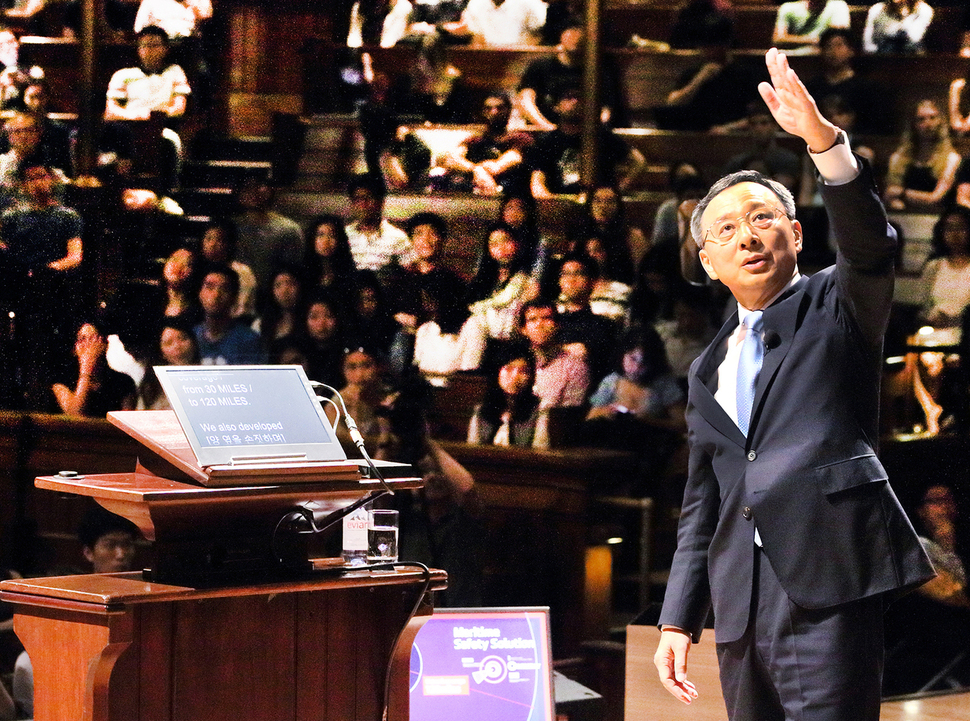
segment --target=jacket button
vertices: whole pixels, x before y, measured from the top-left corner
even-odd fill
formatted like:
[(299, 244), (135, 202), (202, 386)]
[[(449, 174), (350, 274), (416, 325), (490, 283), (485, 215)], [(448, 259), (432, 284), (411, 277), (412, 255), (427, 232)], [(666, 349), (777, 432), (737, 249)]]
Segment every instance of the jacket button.
[(752, 509), (749, 507), (744, 507), (742, 510), (742, 515), (745, 520), (750, 520), (752, 516)]
[(747, 454), (747, 460), (750, 461), (755, 461), (757, 457), (757, 453), (753, 450), (749, 450)]

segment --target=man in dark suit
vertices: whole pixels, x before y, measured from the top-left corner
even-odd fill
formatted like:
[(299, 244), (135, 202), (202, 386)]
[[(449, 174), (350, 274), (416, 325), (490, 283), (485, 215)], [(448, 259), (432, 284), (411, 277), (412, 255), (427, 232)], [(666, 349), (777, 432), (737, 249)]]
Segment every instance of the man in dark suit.
[[(760, 92), (780, 127), (804, 140), (824, 182), (821, 190), (839, 246), (836, 265), (809, 278), (799, 274), (796, 261), (803, 239), (791, 194), (782, 186), (748, 170), (721, 179), (698, 205), (690, 225), (705, 272), (731, 289), (739, 310), (691, 367), (688, 411), (690, 466), (675, 554), (660, 622), (663, 633), (655, 659), (662, 682), (674, 696), (689, 704), (698, 693), (686, 676), (690, 643), (698, 641), (712, 601), (721, 683), (731, 721), (876, 721), (879, 715), (883, 606), (888, 596), (927, 581), (934, 573), (875, 453), (882, 344), (892, 298), (895, 239), (867, 166), (849, 152), (844, 134), (822, 116), (783, 54), (773, 49), (765, 56), (772, 83), (761, 83)], [(760, 358), (752, 374), (749, 352)]]

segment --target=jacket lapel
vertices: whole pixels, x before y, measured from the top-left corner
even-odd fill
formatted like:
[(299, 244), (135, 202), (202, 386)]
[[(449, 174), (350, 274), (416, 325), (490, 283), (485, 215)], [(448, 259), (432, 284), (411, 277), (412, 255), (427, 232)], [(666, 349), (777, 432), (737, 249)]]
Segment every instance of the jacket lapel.
[(717, 370), (726, 353), (726, 340), (738, 325), (738, 315), (736, 311), (723, 325), (715, 338), (696, 361), (695, 375), (698, 382), (690, 385), (690, 401), (705, 420), (716, 430), (742, 448), (745, 444), (745, 437), (741, 432), (734, 420), (727, 414), (714, 397), (717, 386)]

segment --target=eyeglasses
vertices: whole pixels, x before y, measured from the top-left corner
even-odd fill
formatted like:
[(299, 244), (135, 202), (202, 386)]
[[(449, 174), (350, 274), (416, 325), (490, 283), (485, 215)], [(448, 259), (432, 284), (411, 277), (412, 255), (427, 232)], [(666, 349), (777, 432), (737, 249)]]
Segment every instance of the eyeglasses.
[(717, 221), (710, 226), (705, 234), (705, 242), (709, 240), (721, 246), (729, 244), (734, 238), (743, 220), (753, 229), (766, 230), (772, 227), (783, 217), (789, 217), (786, 212), (774, 206), (767, 205), (754, 208), (744, 215), (736, 219), (725, 219)]

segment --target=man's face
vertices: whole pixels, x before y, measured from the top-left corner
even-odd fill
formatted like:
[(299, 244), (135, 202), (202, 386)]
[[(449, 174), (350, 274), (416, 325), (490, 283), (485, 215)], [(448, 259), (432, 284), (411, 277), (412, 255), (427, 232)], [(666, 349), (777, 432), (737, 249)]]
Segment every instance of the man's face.
[(544, 348), (552, 343), (556, 335), (557, 327), (552, 308), (544, 307), (530, 307), (525, 311), (522, 332), (533, 348)]
[(847, 40), (843, 37), (837, 35), (830, 38), (821, 48), (821, 55), (824, 63), (829, 66), (835, 68), (840, 68), (845, 66), (850, 62), (854, 55), (854, 50)]
[(36, 167), (27, 168), (24, 173), (24, 191), (28, 198), (35, 200), (47, 199), (53, 195), (54, 179), (49, 170), (41, 165)]
[[(701, 224), (705, 234), (705, 242), (699, 253), (701, 263), (710, 277), (721, 281), (744, 307), (751, 309), (761, 309), (765, 303), (782, 290), (791, 279), (796, 265), (797, 255), (802, 245), (802, 233), (800, 224), (785, 217), (778, 220), (768, 229), (756, 229), (744, 221), (736, 220), (752, 210), (766, 206), (782, 208), (781, 200), (767, 187), (757, 183), (745, 182), (729, 187), (714, 198), (703, 213)], [(707, 232), (711, 225), (720, 220), (731, 221), (737, 228), (734, 238), (722, 246), (709, 239)]]
[(6, 126), (10, 147), (17, 152), (18, 156), (24, 157), (32, 153), (38, 147), (41, 137), (41, 130), (33, 118), (18, 116), (10, 120)]
[(411, 237), (415, 254), (420, 260), (427, 261), (433, 261), (438, 257), (441, 246), (441, 239), (434, 227), (428, 224), (423, 224), (415, 227)]
[(135, 540), (131, 533), (124, 531), (114, 531), (102, 535), (92, 547), (84, 547), (83, 552), (85, 557), (93, 566), (94, 573), (117, 573), (131, 570), (135, 554)]
[(559, 282), (560, 289), (563, 299), (567, 302), (585, 304), (591, 296), (593, 285), (593, 281), (587, 274), (586, 270), (582, 264), (576, 261), (569, 261), (564, 263), (560, 271)]
[(376, 223), (380, 220), (382, 208), (380, 200), (374, 196), (372, 192), (366, 188), (358, 188), (351, 194), (351, 214), (354, 220), (358, 222)]
[(155, 35), (147, 35), (138, 39), (137, 46), (139, 58), (143, 68), (151, 72), (162, 69), (168, 49), (167, 42), (160, 37)]
[(484, 102), (482, 114), (487, 125), (491, 128), (499, 130), (503, 130), (507, 127), (510, 116), (511, 109), (509, 104), (503, 98), (495, 97), (488, 97)]
[(229, 279), (221, 273), (210, 273), (205, 276), (199, 294), (200, 303), (207, 316), (223, 317), (229, 314), (236, 299), (232, 292)]
[(202, 254), (205, 259), (212, 262), (223, 263), (229, 261), (229, 244), (225, 236), (225, 231), (220, 228), (213, 227), (207, 229), (202, 239)]

